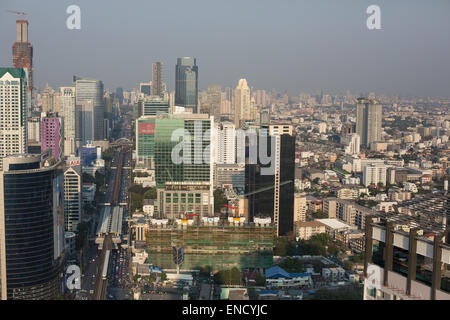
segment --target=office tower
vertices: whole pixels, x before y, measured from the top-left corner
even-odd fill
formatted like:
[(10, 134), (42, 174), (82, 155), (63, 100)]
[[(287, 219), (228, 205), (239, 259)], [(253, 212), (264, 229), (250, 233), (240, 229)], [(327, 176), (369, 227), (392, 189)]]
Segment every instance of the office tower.
[[(246, 179), (245, 194), (251, 193), (247, 196), (248, 202), (248, 217), (250, 221), (259, 216), (263, 216), (270, 217), (276, 228), (276, 232), (277, 236), (284, 236), (294, 231), (294, 191), (295, 169), (295, 139), (293, 127), (290, 125), (271, 125), (262, 129), (267, 132), (266, 136), (262, 135), (257, 135), (258, 143), (257, 147), (259, 155), (261, 154), (259, 150), (265, 141), (267, 149), (266, 155), (271, 158), (270, 162), (267, 164), (262, 163), (259, 156), (256, 164), (246, 159)], [(251, 154), (252, 143), (250, 141), (249, 154)]]
[(361, 138), (361, 144), (369, 148), (370, 143), (374, 142), (381, 141), (382, 115), (382, 106), (378, 101), (374, 100), (370, 100), (363, 98), (359, 98), (357, 105), (357, 115), (356, 132)]
[(364, 167), (363, 172), (363, 183), (366, 187), (372, 184), (377, 186), (380, 182), (382, 185), (386, 185), (387, 167), (383, 165), (373, 164)]
[(209, 85), (207, 91), (207, 101), (210, 107), (210, 115), (214, 116), (214, 118), (216, 122), (220, 122), (221, 110), (220, 111), (221, 105), (221, 97), (222, 93), (221, 90), (221, 86), (215, 85)]
[[(156, 181), (157, 187), (163, 187), (166, 181), (201, 181), (212, 182), (212, 164), (210, 154), (206, 149), (212, 143), (211, 139), (212, 129), (212, 120), (208, 115), (200, 114), (175, 114), (173, 115), (162, 115), (155, 119), (155, 152), (154, 150), (155, 159)], [(181, 163), (174, 162), (172, 155), (173, 150), (176, 146), (180, 147), (180, 142), (190, 143), (182, 136), (176, 141), (172, 141), (172, 135), (180, 132), (184, 131), (185, 136), (190, 135), (192, 140), (189, 148), (182, 151), (183, 159), (179, 159)]]
[(135, 128), (136, 132), (136, 163), (144, 165), (147, 169), (148, 168), (154, 169), (155, 143), (155, 116), (148, 116), (144, 117), (141, 117), (136, 120), (136, 124)]
[(152, 82), (151, 95), (156, 96), (158, 96), (162, 98), (164, 97), (164, 93), (162, 79), (162, 62), (156, 62), (152, 64)]
[(27, 73), (25, 69), (21, 68), (0, 68), (0, 171), (2, 168), (1, 158), (13, 154), (26, 153), (28, 144), (27, 137), (27, 124), (29, 100), (30, 95), (27, 92)]
[(31, 92), (33, 88), (33, 48), (28, 41), (28, 20), (16, 20), (17, 28), (17, 39), (12, 48), (13, 56), (13, 64), (14, 68), (23, 68), (27, 70), (27, 82), (28, 84), (27, 91)]
[(89, 141), (104, 140), (104, 102), (103, 83), (102, 81), (74, 76), (75, 96), (77, 127), (76, 125), (77, 139), (82, 146)]
[(62, 163), (53, 159), (42, 164), (40, 155), (21, 154), (9, 156), (3, 159), (4, 168), (0, 175), (0, 255), (1, 299), (16, 300), (44, 300), (52, 299), (61, 293), (64, 262), (64, 247), (63, 182)]
[(434, 192), (426, 195), (419, 195), (412, 199), (398, 203), (395, 214), (379, 212), (366, 217), (365, 229), (364, 280), (364, 300), (450, 300), (450, 229), (447, 223), (449, 217), (448, 206), (450, 196), (444, 192)]
[(55, 112), (60, 113), (60, 93), (55, 91), (50, 87), (47, 84), (42, 94), (42, 112), (48, 113), (52, 113)]
[(60, 107), (64, 125), (64, 155), (68, 156), (76, 153), (76, 119), (75, 96), (75, 87), (60, 87)]
[(123, 88), (120, 88), (120, 87), (116, 89), (116, 94), (118, 99), (119, 105), (122, 105), (123, 104), (124, 96)]
[(113, 110), (114, 108), (114, 101), (116, 97), (115, 93), (109, 93), (111, 94), (107, 94), (104, 96), (105, 104), (105, 111), (104, 115), (105, 119), (104, 132), (105, 139), (109, 139), (112, 128), (114, 112)]
[[(213, 214), (213, 174), (212, 149), (210, 145), (213, 141), (212, 136), (212, 127), (213, 119), (204, 114), (168, 114), (155, 118), (154, 153), (155, 178), (158, 191), (158, 199), (160, 214), (164, 217), (172, 217), (183, 218), (185, 213), (201, 208), (199, 212), (201, 216), (209, 216)], [(186, 193), (182, 192), (176, 200), (175, 192), (171, 198), (172, 190), (190, 190), (186, 199)], [(147, 124), (149, 130), (151, 130), (152, 124)]]
[(148, 96), (152, 94), (152, 82), (147, 83), (141, 82), (139, 86), (139, 92), (143, 94)]
[(238, 85), (235, 90), (234, 110), (235, 114), (235, 124), (236, 128), (240, 128), (243, 121), (247, 120), (251, 120), (251, 109), (250, 92), (250, 88), (248, 87), (246, 79), (240, 79)]
[(168, 113), (169, 111), (169, 101), (164, 99), (159, 96), (151, 96), (139, 100), (137, 103), (138, 107), (138, 113), (139, 117), (142, 116), (154, 116), (158, 114), (156, 113)]
[(188, 57), (177, 58), (176, 74), (175, 105), (191, 109), (193, 113), (198, 113), (198, 67), (196, 64), (196, 59)]
[(81, 170), (81, 166), (74, 166), (66, 169), (64, 173), (64, 223), (66, 231), (77, 231), (78, 224), (81, 222), (82, 209), (82, 205)]
[(218, 150), (217, 155), (217, 163), (222, 164), (236, 164), (236, 129), (233, 123), (228, 121), (220, 124), (219, 129), (217, 132), (217, 136), (218, 140), (217, 147)]
[(41, 119), (41, 148), (42, 152), (49, 150), (51, 150), (51, 155), (56, 159), (62, 159), (63, 155), (64, 145), (64, 129), (62, 117), (58, 117), (58, 113), (43, 113)]

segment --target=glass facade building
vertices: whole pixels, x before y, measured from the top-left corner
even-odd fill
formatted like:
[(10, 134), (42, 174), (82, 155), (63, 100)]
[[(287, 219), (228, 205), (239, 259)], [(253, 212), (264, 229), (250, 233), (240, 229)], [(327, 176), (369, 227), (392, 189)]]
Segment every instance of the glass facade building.
[(193, 114), (198, 112), (198, 67), (196, 64), (196, 59), (189, 57), (177, 58), (176, 73), (175, 103), (176, 106), (179, 106), (192, 109)]
[(22, 155), (15, 157), (8, 157), (4, 170), (0, 176), (0, 189), (1, 193), (0, 214), (0, 265), (1, 293), (2, 299), (34, 300), (51, 299), (61, 293), (61, 281), (63, 262), (63, 229), (63, 202), (61, 186), (62, 170), (60, 163), (46, 167), (40, 167), (40, 156)]

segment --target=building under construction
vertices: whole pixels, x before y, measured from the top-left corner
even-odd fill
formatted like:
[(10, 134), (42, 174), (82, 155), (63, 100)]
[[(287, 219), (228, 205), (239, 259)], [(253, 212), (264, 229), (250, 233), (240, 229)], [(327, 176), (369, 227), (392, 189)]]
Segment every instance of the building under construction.
[(159, 267), (172, 269), (176, 267), (173, 261), (173, 246), (184, 247), (185, 258), (182, 269), (199, 269), (204, 266), (208, 265), (217, 270), (237, 267), (241, 269), (254, 268), (264, 268), (272, 265), (275, 230), (274, 225), (270, 223), (270, 219), (257, 219), (252, 223), (245, 222), (243, 218), (235, 218), (221, 219), (214, 217), (212, 218), (203, 218), (200, 223), (194, 223), (194, 220), (177, 220), (170, 224), (168, 220), (159, 220), (153, 219), (148, 226), (146, 234), (146, 247), (149, 263)]

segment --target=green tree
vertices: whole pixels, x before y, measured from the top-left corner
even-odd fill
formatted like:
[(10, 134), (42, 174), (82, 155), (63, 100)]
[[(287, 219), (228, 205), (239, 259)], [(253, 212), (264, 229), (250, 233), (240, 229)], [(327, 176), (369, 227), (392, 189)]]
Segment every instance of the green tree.
[(156, 188), (153, 188), (149, 190), (144, 193), (144, 199), (157, 199), (157, 193)]
[(261, 274), (257, 274), (255, 281), (256, 286), (265, 286), (265, 276)]
[(228, 202), (222, 189), (216, 189), (213, 194), (214, 196), (214, 205), (215, 211), (219, 211), (224, 205), (228, 203)]

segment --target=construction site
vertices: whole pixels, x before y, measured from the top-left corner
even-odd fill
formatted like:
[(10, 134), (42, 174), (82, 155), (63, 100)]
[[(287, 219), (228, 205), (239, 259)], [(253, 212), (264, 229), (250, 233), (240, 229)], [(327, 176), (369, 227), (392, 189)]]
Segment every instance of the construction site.
[(234, 218), (222, 219), (216, 218), (205, 218), (199, 223), (194, 224), (192, 220), (181, 220), (170, 223), (166, 220), (152, 220), (146, 233), (146, 251), (148, 255), (148, 263), (163, 268), (173, 269), (175, 265), (173, 258), (173, 247), (184, 247), (184, 258), (183, 269), (199, 269), (204, 266), (210, 266), (214, 269), (228, 269), (234, 267), (241, 269), (254, 268), (264, 268), (272, 266), (275, 235), (275, 227), (270, 223), (270, 219), (257, 219), (252, 223), (246, 223), (244, 218)]

